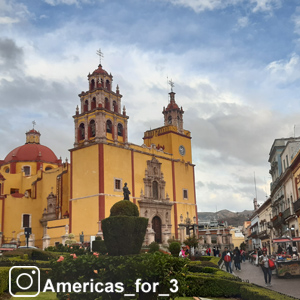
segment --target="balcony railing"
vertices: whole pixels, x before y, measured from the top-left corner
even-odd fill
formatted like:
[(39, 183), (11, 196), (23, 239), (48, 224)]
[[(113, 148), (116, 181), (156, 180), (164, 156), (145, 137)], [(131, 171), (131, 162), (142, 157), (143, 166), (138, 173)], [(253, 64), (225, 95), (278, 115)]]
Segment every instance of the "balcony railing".
[(278, 218), (275, 220), (273, 220), (273, 226), (276, 227), (280, 226), (282, 223), (282, 221), (285, 219), (282, 219), (282, 216), (278, 215)]
[(290, 216), (291, 215), (291, 211), (290, 208), (288, 208), (283, 212), (282, 216), (283, 220), (284, 220)]
[(293, 203), (294, 207), (294, 212), (296, 213), (299, 209), (300, 211), (300, 198), (295, 202)]

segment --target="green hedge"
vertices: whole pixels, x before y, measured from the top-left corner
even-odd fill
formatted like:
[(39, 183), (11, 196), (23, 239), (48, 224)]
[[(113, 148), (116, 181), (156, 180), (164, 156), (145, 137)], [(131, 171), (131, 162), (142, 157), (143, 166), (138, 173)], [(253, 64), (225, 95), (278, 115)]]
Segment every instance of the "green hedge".
[(207, 267), (209, 267), (219, 269), (219, 266), (214, 263), (210, 261), (191, 261), (190, 263), (189, 261), (189, 266)]
[(8, 282), (9, 278), (9, 269), (11, 268), (7, 267), (3, 267), (1, 268), (0, 269), (0, 295), (5, 291), (8, 289), (9, 281)]
[(256, 299), (263, 300), (290, 300), (295, 299), (295, 298), (284, 295), (268, 289), (260, 288), (256, 286), (252, 285), (243, 285), (241, 288), (241, 298), (247, 300), (258, 300)]
[(56, 255), (50, 252), (38, 249), (20, 249), (13, 251), (9, 251), (3, 254), (3, 257), (9, 258), (10, 257), (15, 257), (19, 256), (24, 259), (24, 255), (28, 255), (28, 258), (34, 260), (47, 261), (56, 258)]
[(179, 242), (173, 241), (175, 242), (171, 242), (168, 248), (169, 251), (171, 252), (172, 256), (177, 257), (179, 257), (179, 253), (181, 249), (181, 244)]
[[(103, 220), (102, 221), (102, 226), (104, 239), (109, 255), (113, 256), (122, 255), (136, 254), (140, 253), (141, 247), (144, 240), (145, 235), (148, 223), (148, 219), (140, 217), (122, 216), (116, 216), (112, 217), (109, 217)], [(127, 202), (129, 200), (124, 200)]]
[(121, 216), (119, 215), (128, 216), (134, 216), (138, 217), (139, 215), (139, 211), (137, 205), (127, 200), (122, 200), (113, 205), (110, 211), (110, 216)]
[(94, 240), (92, 243), (92, 251), (97, 252), (101, 254), (106, 254), (107, 252), (107, 248), (104, 241), (102, 240)]

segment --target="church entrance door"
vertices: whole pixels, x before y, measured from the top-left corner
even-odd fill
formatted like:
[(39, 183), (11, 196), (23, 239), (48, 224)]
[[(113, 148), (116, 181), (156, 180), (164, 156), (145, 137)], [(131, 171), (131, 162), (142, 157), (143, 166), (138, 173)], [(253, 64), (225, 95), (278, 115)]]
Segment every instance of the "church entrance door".
[(155, 242), (160, 243), (162, 243), (162, 239), (161, 224), (161, 219), (157, 216), (155, 216), (152, 220), (152, 229), (154, 230), (155, 234)]

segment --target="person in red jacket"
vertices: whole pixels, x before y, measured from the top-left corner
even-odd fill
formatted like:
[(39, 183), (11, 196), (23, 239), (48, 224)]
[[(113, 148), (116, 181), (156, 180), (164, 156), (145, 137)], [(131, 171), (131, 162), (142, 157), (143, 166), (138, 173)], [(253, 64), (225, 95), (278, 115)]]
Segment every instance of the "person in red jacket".
[(209, 247), (206, 249), (206, 253), (209, 257), (211, 253), (211, 249)]

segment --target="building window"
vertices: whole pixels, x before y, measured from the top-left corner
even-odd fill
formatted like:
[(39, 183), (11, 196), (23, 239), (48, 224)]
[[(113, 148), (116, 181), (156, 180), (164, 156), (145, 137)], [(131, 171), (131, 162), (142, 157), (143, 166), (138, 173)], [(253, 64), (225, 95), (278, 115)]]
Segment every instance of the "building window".
[(9, 173), (10, 171), (9, 167), (7, 167), (4, 169), (5, 173)]
[(289, 163), (288, 156), (287, 154), (286, 157), (287, 169), (289, 167)]
[(22, 217), (22, 228), (29, 227), (31, 227), (31, 215), (29, 214), (23, 214)]
[(123, 136), (123, 128), (122, 124), (119, 123), (117, 127), (118, 131), (118, 136)]
[(29, 166), (23, 166), (23, 171), (25, 174), (25, 176), (30, 176), (31, 174), (31, 167)]
[(83, 123), (81, 123), (79, 127), (79, 140), (84, 140), (85, 138), (85, 127)]
[(107, 133), (112, 133), (112, 122), (109, 120), (107, 120), (106, 125), (106, 129)]
[(114, 181), (114, 191), (122, 191), (122, 179), (119, 178), (115, 178)]
[(183, 189), (183, 199), (188, 199), (188, 190), (187, 189)]
[(10, 194), (19, 193), (19, 189), (13, 188), (10, 189)]
[(96, 128), (95, 121), (93, 120), (91, 120), (89, 124), (89, 134), (90, 136), (88, 137), (95, 137), (96, 133)]
[(48, 171), (52, 169), (52, 167), (51, 166), (47, 166), (45, 169), (45, 171)]

